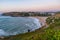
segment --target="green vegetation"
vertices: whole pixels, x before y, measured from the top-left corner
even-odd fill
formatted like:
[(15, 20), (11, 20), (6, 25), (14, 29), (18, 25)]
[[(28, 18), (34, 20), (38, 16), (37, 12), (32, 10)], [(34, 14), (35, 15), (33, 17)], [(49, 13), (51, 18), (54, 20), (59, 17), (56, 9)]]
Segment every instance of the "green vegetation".
[(9, 12), (1, 14), (4, 16), (10, 16), (14, 17), (23, 16), (23, 17), (28, 16), (51, 16), (51, 14), (47, 12), (42, 13), (38, 12)]
[[(1, 39), (4, 40), (60, 40), (60, 18), (58, 17), (53, 17), (51, 18), (50, 16), (48, 19), (47, 17), (47, 22), (49, 26), (48, 28), (43, 28), (37, 29), (37, 30), (33, 32), (29, 32), (24, 34), (20, 34), (15, 36), (12, 36), (7, 38)], [(52, 21), (53, 19), (54, 21), (55, 22)]]

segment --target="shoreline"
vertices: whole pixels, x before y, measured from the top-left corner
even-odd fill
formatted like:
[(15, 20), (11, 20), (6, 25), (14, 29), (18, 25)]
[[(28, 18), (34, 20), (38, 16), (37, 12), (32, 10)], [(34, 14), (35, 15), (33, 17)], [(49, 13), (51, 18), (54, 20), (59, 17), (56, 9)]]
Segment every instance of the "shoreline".
[(44, 26), (46, 25), (46, 19), (49, 17), (45, 17), (41, 16), (43, 17), (39, 16), (33, 16), (33, 18), (35, 18), (39, 19), (39, 21), (43, 27)]

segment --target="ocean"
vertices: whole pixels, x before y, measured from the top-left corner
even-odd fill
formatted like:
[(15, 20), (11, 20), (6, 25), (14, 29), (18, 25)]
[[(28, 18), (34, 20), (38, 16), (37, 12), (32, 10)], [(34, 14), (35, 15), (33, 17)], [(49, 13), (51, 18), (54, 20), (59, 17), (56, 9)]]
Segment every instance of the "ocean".
[(26, 17), (16, 17), (4, 16), (0, 16), (0, 36), (6, 36), (15, 35), (28, 32), (29, 29), (30, 31), (30, 32), (40, 28), (41, 26), (41, 25), (38, 19), (36, 18), (30, 17), (32, 18)]

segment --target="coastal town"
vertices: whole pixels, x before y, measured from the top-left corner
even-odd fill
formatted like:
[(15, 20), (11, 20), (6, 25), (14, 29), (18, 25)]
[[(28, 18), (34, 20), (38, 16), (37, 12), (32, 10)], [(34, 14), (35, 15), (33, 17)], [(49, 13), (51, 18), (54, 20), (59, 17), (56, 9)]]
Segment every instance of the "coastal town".
[[(22, 37), (23, 35), (27, 37), (28, 36), (30, 37), (29, 35), (31, 35), (32, 36), (31, 39), (34, 39), (35, 40), (37, 37), (40, 37), (39, 39), (43, 39), (41, 38), (42, 35), (45, 35), (44, 33), (50, 32), (49, 31), (53, 31), (52, 29), (50, 29), (51, 27), (55, 30), (55, 28), (53, 28), (53, 27), (56, 27), (54, 25), (60, 26), (59, 24), (60, 24), (60, 21), (59, 20), (60, 20), (60, 12), (50, 13), (47, 14), (47, 13), (46, 14), (45, 13), (43, 15), (41, 14), (41, 15), (37, 15), (41, 13), (36, 13), (36, 15), (34, 13), (31, 14), (30, 13), (27, 13), (28, 15), (25, 14), (24, 12), (23, 14), (22, 13), (20, 14), (20, 12), (19, 13), (18, 12), (17, 13), (12, 12), (12, 13), (10, 14), (10, 12), (9, 13), (7, 12), (7, 13), (3, 13), (2, 16), (7, 16), (7, 17), (10, 16), (10, 17), (17, 17), (18, 18), (18, 17), (37, 18), (39, 21), (42, 27), (32, 32), (30, 32), (30, 30), (28, 30), (28, 33), (25, 33), (25, 34), (19, 34), (19, 35), (12, 36), (8, 38), (8, 37), (3, 37), (3, 36), (0, 37), (1, 38), (1, 40), (9, 40), (12, 39), (12, 40), (15, 39), (16, 36), (16, 39), (17, 39), (17, 36), (19, 39), (25, 40), (25, 39), (23, 39), (23, 37)], [(33, 33), (34, 34), (33, 37), (31, 33)], [(44, 30), (46, 30), (47, 32), (45, 32)], [(40, 36), (36, 36), (36, 35), (40, 35)], [(47, 30), (47, 29), (50, 29), (50, 30)], [(49, 33), (46, 36), (49, 35)], [(19, 16), (18, 14), (20, 14)], [(59, 22), (58, 24), (57, 22)], [(24, 16), (21, 16), (24, 15)], [(55, 24), (53, 25), (53, 24)], [(42, 33), (43, 32), (43, 34)], [(35, 33), (37, 33), (35, 34)], [(35, 37), (34, 36), (35, 35)], [(28, 40), (29, 40), (30, 38)], [(16, 14), (16, 15), (15, 14)], [(22, 14), (22, 15), (21, 15)], [(33, 14), (33, 15), (32, 15)], [(49, 15), (48, 15), (49, 14)], [(58, 20), (58, 21), (57, 20)], [(52, 26), (53, 26), (53, 27)], [(58, 27), (57, 27), (58, 28)], [(59, 30), (59, 29), (58, 29)], [(44, 32), (43, 31), (44, 31)], [(54, 31), (55, 32), (55, 31)], [(40, 34), (39, 34), (40, 33)], [(22, 35), (22, 36), (21, 35)], [(27, 35), (27, 36), (26, 36)], [(52, 35), (53, 36), (53, 35)], [(18, 36), (19, 36), (19, 37)], [(50, 36), (49, 36), (50, 37)], [(22, 37), (22, 38), (21, 37)], [(36, 37), (36, 38), (35, 37)], [(46, 39), (45, 40), (46, 40)]]
[(60, 0), (0, 0), (0, 40), (60, 40)]
[(6, 12), (1, 15), (6, 16), (11, 16), (16, 17), (23, 16), (21, 17), (28, 16), (52, 16), (56, 14), (58, 12)]

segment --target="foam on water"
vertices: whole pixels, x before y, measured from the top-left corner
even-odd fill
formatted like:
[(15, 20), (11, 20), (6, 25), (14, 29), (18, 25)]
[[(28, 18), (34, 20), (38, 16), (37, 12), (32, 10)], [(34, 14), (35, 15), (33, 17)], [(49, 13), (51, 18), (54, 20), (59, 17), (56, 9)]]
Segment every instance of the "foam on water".
[(0, 36), (5, 36), (14, 35), (22, 33), (25, 33), (29, 31), (27, 30), (33, 31), (41, 27), (41, 25), (38, 19), (37, 18), (33, 18), (23, 17), (0, 17)]
[(0, 36), (5, 35), (5, 33), (1, 28), (0, 31)]
[(2, 29), (0, 29), (0, 36), (7, 36), (8, 34)]

